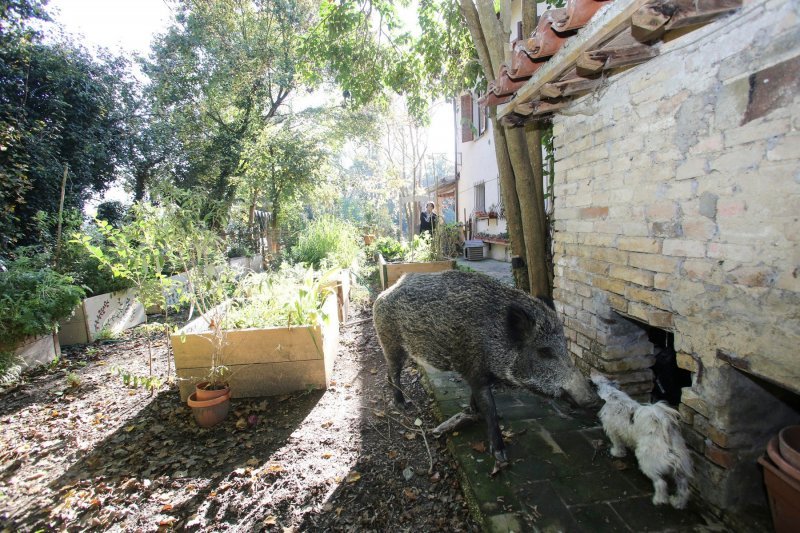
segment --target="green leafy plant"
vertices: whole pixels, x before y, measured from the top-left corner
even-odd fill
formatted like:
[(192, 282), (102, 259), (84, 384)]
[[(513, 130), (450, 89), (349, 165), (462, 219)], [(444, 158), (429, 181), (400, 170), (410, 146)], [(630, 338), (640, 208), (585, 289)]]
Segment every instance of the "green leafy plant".
[(82, 383), (80, 376), (74, 372), (69, 372), (66, 377), (67, 386), (70, 388), (76, 389), (80, 387)]
[(58, 320), (69, 316), (85, 294), (83, 289), (75, 285), (71, 277), (60, 274), (48, 268), (43, 268), (33, 271), (28, 260), (20, 259), (9, 264), (9, 271), (0, 272), (0, 345), (10, 346), (29, 336), (39, 335), (57, 331)]
[(317, 270), (321, 268), (355, 268), (360, 253), (359, 236), (357, 229), (350, 224), (327, 214), (311, 222), (301, 233), (295, 246), (291, 249), (290, 256), (293, 262), (306, 264)]
[(334, 271), (324, 274), (298, 265), (292, 266), (284, 263), (278, 271), (269, 273), (251, 274), (242, 281), (237, 292), (237, 297), (228, 310), (223, 324), (226, 329), (234, 329), (278, 326), (311, 325), (327, 322), (328, 318), (323, 309), (324, 300), (332, 291)]
[(111, 371), (121, 377), (124, 386), (131, 388), (144, 388), (152, 392), (163, 386), (163, 381), (160, 377), (152, 375), (139, 375), (119, 367), (114, 367)]
[(95, 340), (100, 341), (116, 340), (120, 338), (120, 333), (111, 328), (105, 327), (98, 331), (95, 336)]
[(19, 380), (24, 369), (24, 362), (20, 357), (15, 356), (13, 352), (5, 350), (0, 350), (0, 386), (7, 386)]
[(367, 251), (370, 256), (374, 256), (376, 253), (380, 253), (387, 262), (402, 260), (408, 249), (407, 245), (389, 236), (384, 236), (375, 240), (367, 249)]

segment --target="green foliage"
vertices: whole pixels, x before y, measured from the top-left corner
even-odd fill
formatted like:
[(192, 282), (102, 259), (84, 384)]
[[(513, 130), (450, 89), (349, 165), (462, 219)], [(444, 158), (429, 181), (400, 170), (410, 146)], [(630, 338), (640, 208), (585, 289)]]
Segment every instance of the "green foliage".
[(7, 253), (17, 245), (36, 244), (35, 214), (39, 211), (54, 213), (58, 210), (61, 184), (65, 166), (69, 167), (65, 207), (80, 209), (91, 194), (103, 191), (115, 177), (116, 163), (121, 156), (124, 137), (123, 124), (127, 113), (118, 102), (131, 84), (125, 61), (102, 52), (94, 55), (80, 45), (52, 32), (46, 37), (34, 27), (33, 19), (46, 17), (42, 2), (18, 0), (3, 3), (0, 12), (0, 125), (0, 253)]
[[(350, 101), (358, 106), (372, 102), (386, 104), (389, 94), (396, 93), (407, 96), (409, 112), (417, 121), (424, 122), (432, 98), (456, 95), (461, 89), (474, 87), (481, 74), (476, 53), (456, 0), (421, 0), (417, 6), (417, 21), (422, 33), (413, 35), (410, 28), (405, 28), (396, 2), (348, 0), (337, 1), (327, 0), (320, 4), (316, 23), (301, 41), (301, 52), (304, 57), (314, 57), (318, 61), (305, 63), (300, 71), (304, 79), (312, 85), (331, 80), (347, 92)], [(408, 4), (400, 3), (401, 9)]]
[(367, 249), (370, 256), (374, 256), (376, 253), (380, 253), (387, 262), (397, 261), (402, 260), (407, 252), (408, 247), (403, 243), (389, 236), (384, 236), (376, 239)]
[(73, 284), (72, 278), (59, 274), (48, 268), (32, 270), (30, 261), (23, 258), (9, 264), (9, 271), (0, 272), (0, 345), (11, 345), (28, 336), (46, 334), (56, 330), (58, 320), (69, 316), (84, 295), (83, 289)]
[(19, 380), (24, 369), (24, 362), (20, 357), (15, 356), (13, 352), (6, 350), (0, 350), (0, 386), (7, 386)]
[(180, 2), (176, 7), (175, 24), (163, 35), (156, 39), (150, 61), (143, 68), (152, 81), (153, 111), (165, 121), (173, 135), (176, 146), (170, 155), (177, 182), (181, 187), (199, 187), (228, 206), (234, 200), (235, 191), (234, 178), (242, 175), (249, 164), (244, 152), (277, 114), (295, 87), (294, 73), (297, 56), (296, 35), (304, 30), (310, 2), (298, 0), (283, 0), (279, 2), (245, 2), (238, 0), (219, 0), (212, 2)]
[(163, 383), (162, 377), (151, 375), (138, 375), (120, 367), (114, 367), (111, 371), (121, 377), (122, 382), (125, 387), (136, 389), (141, 388), (151, 391), (159, 389)]
[(119, 333), (110, 328), (105, 327), (96, 333), (95, 338), (96, 341), (102, 341), (115, 340), (121, 337)]
[(104, 221), (117, 228), (121, 226), (125, 217), (127, 210), (125, 206), (120, 201), (106, 201), (98, 205), (96, 218)]
[(439, 260), (455, 257), (458, 255), (458, 247), (460, 243), (460, 230), (458, 225), (454, 223), (449, 224), (440, 222), (435, 229), (432, 236), (431, 241), (432, 254)]
[(228, 310), (224, 322), (224, 328), (229, 329), (300, 325), (313, 325), (328, 321), (322, 309), (325, 299), (332, 291), (332, 286), (335, 282), (332, 278), (333, 272), (324, 274), (299, 265), (292, 266), (284, 263), (278, 271), (269, 273), (251, 274), (243, 280), (237, 293), (239, 297)]
[(321, 268), (355, 268), (360, 252), (358, 231), (349, 223), (331, 216), (327, 215), (310, 222), (300, 235), (296, 245), (291, 249), (290, 256), (295, 263), (303, 263), (317, 270)]
[(66, 377), (66, 381), (67, 387), (71, 388), (76, 389), (80, 387), (82, 383), (80, 376), (74, 372), (69, 372)]

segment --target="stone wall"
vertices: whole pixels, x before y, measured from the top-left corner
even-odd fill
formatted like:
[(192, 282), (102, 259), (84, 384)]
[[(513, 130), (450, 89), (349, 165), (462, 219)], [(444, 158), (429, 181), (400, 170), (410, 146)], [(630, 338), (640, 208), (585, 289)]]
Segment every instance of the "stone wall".
[[(800, 78), (800, 8), (796, 1), (750, 1), (734, 14), (665, 41), (655, 59), (610, 77), (604, 87), (554, 118), (556, 155), (555, 214), (555, 297), (566, 326), (570, 349), (580, 365), (618, 375), (629, 391), (642, 397), (652, 385), (653, 346), (627, 317), (673, 333), (678, 365), (692, 372), (693, 386), (683, 390), (681, 407), (687, 438), (696, 454), (698, 485), (718, 488), (703, 495), (722, 508), (755, 501), (750, 493), (758, 473), (753, 460), (776, 429), (800, 416), (765, 385), (772, 382), (796, 394), (800, 392), (800, 249), (800, 98), (796, 81)], [(753, 401), (768, 407), (756, 410)]]

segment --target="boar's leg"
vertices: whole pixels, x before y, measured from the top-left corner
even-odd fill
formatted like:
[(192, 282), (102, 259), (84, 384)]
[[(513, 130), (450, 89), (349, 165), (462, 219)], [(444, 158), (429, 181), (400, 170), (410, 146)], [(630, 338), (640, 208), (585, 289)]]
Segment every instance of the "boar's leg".
[(481, 385), (476, 387), (472, 385), (472, 396), (471, 403), (475, 403), (486, 422), (490, 448), (493, 453), (495, 458), (498, 463), (503, 463), (507, 462), (505, 447), (499, 425), (499, 421), (493, 396), (490, 385)]
[(401, 387), (401, 371), (407, 357), (407, 353), (404, 348), (399, 346), (389, 351), (388, 349), (385, 353), (388, 367), (388, 380), (393, 389), (394, 397), (394, 402), (399, 406), (405, 406), (405, 399)]

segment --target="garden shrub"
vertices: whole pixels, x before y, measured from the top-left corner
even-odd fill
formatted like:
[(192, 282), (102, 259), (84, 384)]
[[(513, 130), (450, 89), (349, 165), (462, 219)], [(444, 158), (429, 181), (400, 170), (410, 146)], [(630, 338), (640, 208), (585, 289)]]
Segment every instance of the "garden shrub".
[(407, 246), (403, 243), (389, 236), (383, 236), (375, 240), (368, 248), (368, 251), (372, 257), (377, 253), (380, 253), (387, 262), (398, 261), (403, 259), (407, 251)]
[(0, 272), (0, 345), (10, 346), (29, 336), (45, 334), (56, 330), (58, 320), (69, 316), (85, 294), (83, 289), (75, 284), (72, 278), (58, 273), (49, 268), (32, 269), (28, 260), (22, 259), (10, 263), (8, 272)]
[(331, 216), (324, 216), (310, 222), (300, 234), (297, 242), (291, 250), (289, 255), (293, 262), (307, 264), (315, 270), (323, 268), (355, 268), (361, 250), (358, 243), (359, 237), (356, 229), (350, 224)]

